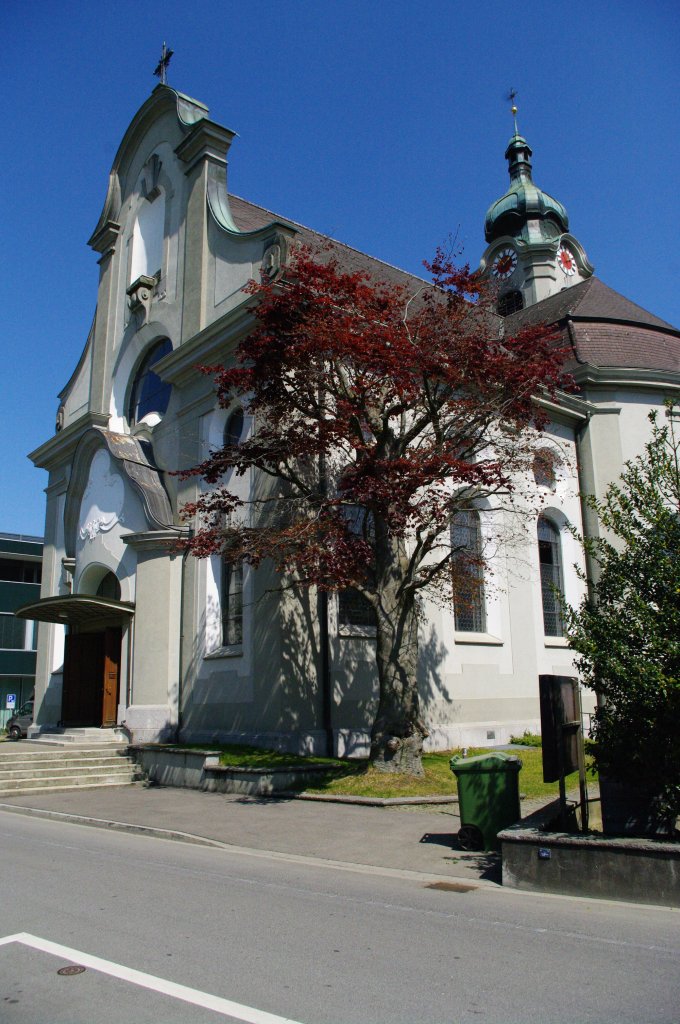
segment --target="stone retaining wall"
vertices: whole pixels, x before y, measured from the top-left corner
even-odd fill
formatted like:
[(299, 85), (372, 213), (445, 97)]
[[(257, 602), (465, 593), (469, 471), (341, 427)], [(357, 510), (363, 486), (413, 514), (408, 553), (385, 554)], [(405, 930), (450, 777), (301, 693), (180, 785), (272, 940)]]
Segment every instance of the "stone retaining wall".
[(572, 834), (546, 831), (546, 824), (555, 819), (558, 806), (557, 801), (519, 823), (500, 832), (503, 885), (526, 890), (620, 900), (667, 906), (680, 907), (680, 843), (652, 839)]
[(313, 784), (319, 777), (333, 771), (333, 767), (312, 765), (301, 768), (239, 768), (219, 765), (219, 751), (162, 748), (154, 745), (139, 745), (130, 748), (130, 753), (145, 771), (149, 780), (161, 785), (206, 791), (250, 795), (268, 795), (299, 790)]

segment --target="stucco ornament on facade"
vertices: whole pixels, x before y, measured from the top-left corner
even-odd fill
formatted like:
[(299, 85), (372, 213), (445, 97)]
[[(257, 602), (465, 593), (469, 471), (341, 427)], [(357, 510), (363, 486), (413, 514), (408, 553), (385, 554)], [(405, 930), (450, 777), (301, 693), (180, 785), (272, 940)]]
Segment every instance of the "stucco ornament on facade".
[(81, 507), (84, 512), (81, 519), (82, 525), (79, 530), (79, 536), (82, 541), (92, 541), (100, 534), (107, 533), (118, 524), (123, 522), (123, 508), (125, 497), (125, 487), (122, 479), (112, 466), (110, 454), (101, 449), (93, 458), (90, 471), (90, 476)]
[(286, 262), (287, 256), (287, 247), (286, 240), (283, 235), (277, 234), (272, 241), (266, 248), (264, 252), (261, 267), (263, 276), (273, 281), (279, 276)]
[(108, 532), (119, 520), (118, 516), (112, 515), (108, 517), (101, 516), (86, 523), (79, 531), (79, 535), (82, 540), (88, 539), (92, 540), (100, 533)]

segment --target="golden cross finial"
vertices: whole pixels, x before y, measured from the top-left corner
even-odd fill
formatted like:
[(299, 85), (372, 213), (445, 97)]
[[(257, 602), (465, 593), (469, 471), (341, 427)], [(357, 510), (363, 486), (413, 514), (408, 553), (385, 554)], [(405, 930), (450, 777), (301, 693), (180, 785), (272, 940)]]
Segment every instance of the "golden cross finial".
[(173, 51), (167, 49), (165, 41), (164, 40), (163, 44), (161, 57), (156, 68), (153, 73), (155, 76), (159, 77), (161, 84), (166, 84), (167, 70), (170, 60), (173, 55)]
[(513, 117), (514, 122), (515, 134), (519, 134), (517, 124), (517, 107), (515, 103), (515, 99), (517, 95), (517, 91), (512, 87), (509, 91), (507, 98), (511, 103), (511, 113)]

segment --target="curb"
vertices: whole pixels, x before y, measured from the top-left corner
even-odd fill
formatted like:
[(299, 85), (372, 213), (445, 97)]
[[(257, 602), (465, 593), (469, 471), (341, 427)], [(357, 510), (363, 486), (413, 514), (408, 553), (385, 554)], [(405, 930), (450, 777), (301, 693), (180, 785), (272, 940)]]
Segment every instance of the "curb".
[[(295, 799), (344, 804), (352, 804), (378, 807), (432, 805), (443, 805), (458, 804), (458, 796), (450, 796), (414, 797), (392, 798), (379, 798), (345, 795), (331, 795), (304, 792), (297, 794), (291, 794)], [(282, 794), (271, 794), (275, 796)]]
[(109, 820), (44, 809), (25, 807), (0, 803), (0, 810), (25, 816), (41, 818), (111, 830), (143, 835), (216, 848), (224, 848), (229, 845), (218, 841), (184, 832)]

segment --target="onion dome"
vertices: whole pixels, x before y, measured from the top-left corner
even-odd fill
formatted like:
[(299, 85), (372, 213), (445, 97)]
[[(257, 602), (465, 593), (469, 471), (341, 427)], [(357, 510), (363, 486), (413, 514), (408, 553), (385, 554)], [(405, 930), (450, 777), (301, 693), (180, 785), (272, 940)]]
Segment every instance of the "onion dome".
[[(531, 169), (532, 151), (525, 138), (515, 131), (504, 154), (508, 161), (511, 184), (507, 192), (490, 207), (485, 217), (485, 236), (488, 244), (503, 236), (535, 238), (537, 228), (543, 238), (552, 239), (568, 231), (568, 215), (564, 206), (533, 183)], [(529, 221), (535, 222), (530, 232), (528, 226)]]

